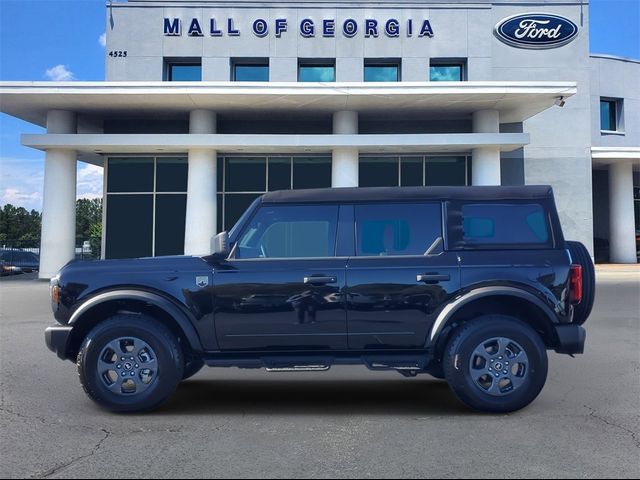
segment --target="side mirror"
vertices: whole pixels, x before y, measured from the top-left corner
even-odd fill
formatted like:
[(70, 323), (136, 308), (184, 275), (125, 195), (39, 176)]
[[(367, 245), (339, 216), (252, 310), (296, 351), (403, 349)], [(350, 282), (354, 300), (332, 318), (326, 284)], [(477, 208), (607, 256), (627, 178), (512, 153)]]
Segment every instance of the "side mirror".
[(220, 256), (227, 257), (230, 253), (228, 232), (224, 231), (214, 236), (211, 240), (211, 247), (212, 253)]

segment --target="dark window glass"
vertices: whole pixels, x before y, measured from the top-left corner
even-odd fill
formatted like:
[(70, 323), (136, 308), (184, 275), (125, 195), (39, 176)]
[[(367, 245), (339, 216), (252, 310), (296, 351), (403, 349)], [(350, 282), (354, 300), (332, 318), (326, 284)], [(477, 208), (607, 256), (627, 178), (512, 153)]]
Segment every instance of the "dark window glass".
[(108, 162), (107, 192), (153, 192), (154, 188), (154, 158), (110, 158)]
[(233, 80), (241, 82), (245, 81), (264, 82), (269, 82), (269, 66), (267, 65), (234, 64), (234, 75)]
[(168, 81), (202, 81), (202, 69), (201, 64), (174, 63), (168, 65)]
[(262, 157), (232, 157), (226, 159), (225, 170), (225, 192), (262, 192), (266, 191), (266, 158)]
[(462, 244), (468, 246), (519, 245), (547, 245), (550, 241), (550, 237), (547, 218), (541, 205), (537, 204), (468, 204), (461, 207), (462, 238)]
[(251, 204), (260, 194), (225, 194), (224, 217), (224, 229), (228, 231), (231, 229), (242, 215)]
[(431, 157), (426, 159), (425, 168), (425, 185), (430, 186), (462, 186), (466, 185), (466, 161), (465, 157)]
[(616, 105), (616, 101), (612, 100), (600, 100), (600, 108), (601, 130), (612, 131), (617, 131)]
[(283, 158), (273, 157), (268, 160), (268, 190), (270, 191), (291, 189), (291, 158), (287, 157)]
[(401, 186), (423, 186), (423, 160), (419, 157), (401, 157)]
[(361, 157), (359, 163), (359, 186), (364, 187), (391, 186), (399, 186), (398, 171), (398, 157), (383, 158), (377, 157)]
[(237, 258), (281, 258), (304, 257), (325, 257), (334, 256), (338, 213), (338, 206), (311, 205), (307, 206), (265, 206), (261, 208), (239, 236)]
[(415, 203), (413, 204), (394, 204), (356, 205), (355, 212), (357, 243), (357, 256), (423, 255), (441, 234), (441, 204), (427, 204)]
[(188, 166), (186, 158), (158, 158), (156, 168), (156, 192), (186, 192), (187, 188)]
[(217, 160), (217, 191), (221, 192), (225, 189), (223, 189), (224, 175), (223, 168), (224, 170), (224, 161), (225, 161), (224, 157), (218, 157)]
[(308, 65), (300, 64), (299, 68), (298, 77), (298, 82), (335, 82), (335, 65)]
[(441, 64), (437, 65), (430, 65), (430, 81), (463, 81), (463, 66), (460, 64), (452, 64), (450, 65)]
[(399, 82), (399, 65), (381, 65), (365, 65), (364, 70), (364, 82)]
[(293, 189), (326, 188), (331, 187), (331, 158), (325, 157), (299, 157), (293, 159)]
[[(184, 253), (185, 220), (186, 212), (186, 195), (177, 195), (161, 194), (156, 196), (155, 233), (155, 256), (175, 255)], [(209, 252), (199, 252), (204, 254)]]
[(217, 194), (217, 217), (216, 221), (217, 225), (217, 232), (221, 232), (225, 230), (227, 230), (224, 225), (223, 220), (223, 210), (224, 202), (223, 198), (224, 198), (223, 194)]
[(152, 256), (153, 204), (153, 195), (148, 193), (143, 195), (107, 195), (106, 250), (105, 255), (107, 259), (118, 258), (131, 258)]

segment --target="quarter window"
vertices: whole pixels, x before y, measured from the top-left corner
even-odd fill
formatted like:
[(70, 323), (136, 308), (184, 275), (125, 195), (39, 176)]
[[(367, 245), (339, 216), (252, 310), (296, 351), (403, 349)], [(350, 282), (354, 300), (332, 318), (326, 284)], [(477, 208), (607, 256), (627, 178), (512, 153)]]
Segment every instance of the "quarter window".
[(249, 223), (239, 238), (236, 254), (236, 258), (244, 259), (267, 258), (306, 258), (329, 257), (335, 255), (335, 248), (338, 213), (338, 206), (312, 205), (304, 206), (263, 206)]
[(355, 210), (357, 245), (357, 256), (387, 256), (410, 255), (423, 255), (441, 234), (441, 204), (403, 203), (389, 204), (356, 205)]

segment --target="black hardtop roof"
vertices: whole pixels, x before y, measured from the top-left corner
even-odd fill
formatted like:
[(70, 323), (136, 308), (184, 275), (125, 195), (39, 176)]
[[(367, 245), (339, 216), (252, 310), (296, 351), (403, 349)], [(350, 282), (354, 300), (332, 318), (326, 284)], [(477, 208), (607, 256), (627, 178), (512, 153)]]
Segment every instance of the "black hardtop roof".
[(553, 197), (552, 187), (545, 185), (524, 185), (520, 186), (479, 186), (457, 187), (362, 187), (332, 188), (297, 190), (284, 190), (266, 193), (262, 197), (262, 203), (272, 204), (277, 203), (336, 203), (359, 202), (393, 201), (432, 200), (509, 200), (532, 199), (545, 199)]

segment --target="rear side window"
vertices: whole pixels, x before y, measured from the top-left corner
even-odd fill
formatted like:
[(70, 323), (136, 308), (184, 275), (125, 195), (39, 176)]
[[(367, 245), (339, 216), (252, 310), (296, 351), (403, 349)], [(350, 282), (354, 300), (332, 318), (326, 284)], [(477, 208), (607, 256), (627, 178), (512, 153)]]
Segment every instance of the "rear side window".
[(385, 204), (355, 205), (355, 212), (357, 247), (356, 251), (358, 256), (387, 256), (410, 255), (423, 255), (427, 250), (441, 234), (441, 204), (410, 203), (401, 204)]
[(551, 247), (551, 238), (548, 219), (543, 206), (539, 204), (517, 203), (473, 203), (460, 205), (456, 208), (451, 209), (450, 242), (455, 248), (466, 248), (495, 246), (519, 248), (532, 247)]

